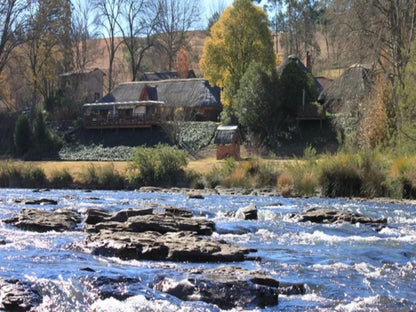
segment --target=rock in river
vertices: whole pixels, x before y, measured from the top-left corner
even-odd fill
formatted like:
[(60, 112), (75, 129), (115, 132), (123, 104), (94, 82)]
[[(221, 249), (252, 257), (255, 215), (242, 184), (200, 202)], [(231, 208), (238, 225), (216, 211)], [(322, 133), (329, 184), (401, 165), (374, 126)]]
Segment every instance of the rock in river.
[(59, 232), (76, 230), (77, 224), (81, 222), (80, 216), (75, 212), (71, 210), (67, 209), (60, 209), (52, 212), (48, 212), (40, 209), (23, 209), (20, 213), (8, 219), (2, 220), (6, 223), (11, 224), (23, 230), (39, 232), (57, 231)]
[(248, 205), (250, 206), (239, 208), (236, 213), (236, 218), (244, 220), (257, 220), (258, 218), (258, 211), (256, 205), (252, 204)]
[(24, 283), (17, 280), (8, 280), (0, 279), (0, 311), (12, 311), (14, 312), (27, 311), (31, 310), (41, 302), (41, 296), (27, 284)]
[(126, 260), (136, 259), (137, 260), (179, 261), (194, 262), (222, 262), (243, 261), (250, 258), (246, 255), (252, 251), (252, 250), (234, 245), (207, 237), (202, 237), (190, 232), (171, 232), (163, 234), (154, 231), (137, 233), (133, 232), (116, 232), (102, 229), (99, 233), (88, 236), (81, 247), (90, 250), (92, 254), (110, 257), (117, 257)]
[(164, 234), (165, 233), (172, 232), (187, 231), (194, 232), (200, 235), (211, 235), (215, 229), (215, 223), (204, 218), (193, 218), (176, 216), (170, 212), (166, 213), (152, 213), (151, 210), (145, 209), (146, 213), (142, 214), (143, 209), (131, 210), (127, 211), (123, 210), (111, 215), (95, 209), (87, 211), (86, 226), (86, 230), (90, 232), (97, 232), (101, 230), (121, 231), (130, 232), (140, 232), (153, 231)]
[(387, 223), (386, 218), (379, 218), (381, 219), (371, 218), (367, 217), (361, 214), (348, 211), (332, 209), (317, 209), (313, 208), (304, 212), (290, 216), (296, 219), (300, 222), (305, 222), (309, 221), (315, 223), (349, 223), (354, 224), (358, 223), (367, 224), (383, 224)]
[(240, 268), (223, 266), (215, 269), (201, 270), (192, 270), (187, 279), (177, 282), (169, 278), (162, 278), (153, 288), (157, 290), (168, 293), (182, 300), (191, 301), (202, 301), (218, 305), (221, 309), (244, 308), (256, 306), (262, 307), (278, 305), (279, 286), (279, 282), (273, 278), (259, 271), (251, 271)]

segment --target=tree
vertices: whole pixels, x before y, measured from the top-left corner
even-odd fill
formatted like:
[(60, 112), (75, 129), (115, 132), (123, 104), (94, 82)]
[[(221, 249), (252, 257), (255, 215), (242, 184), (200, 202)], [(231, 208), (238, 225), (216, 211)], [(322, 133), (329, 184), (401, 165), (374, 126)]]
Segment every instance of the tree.
[(311, 0), (268, 0), (265, 8), (269, 13), (271, 25), (275, 35), (280, 34), (282, 44), (286, 49), (286, 55), (296, 55), (299, 57), (303, 57), (309, 49), (317, 49), (317, 45), (315, 41), (315, 36), (320, 15), (323, 13), (320, 9), (319, 5), (321, 1)]
[(23, 30), (23, 23), (24, 19), (20, 18), (22, 14), (26, 8), (27, 4), (25, 1), (15, 0), (11, 0), (7, 1), (1, 1), (0, 6), (0, 75), (6, 65), (8, 60), (11, 53), (17, 46), (23, 42), (23, 38), (22, 34)]
[(270, 145), (278, 129), (282, 124), (284, 117), (281, 113), (280, 101), (278, 95), (281, 90), (276, 72), (268, 73), (264, 72), (262, 66), (253, 61), (242, 78), (239, 89), (236, 96), (236, 114), (239, 123), (249, 136), (259, 138), (257, 144), (263, 144)]
[(72, 18), (72, 28), (71, 32), (72, 38), (72, 44), (74, 52), (73, 59), (73, 67), (75, 71), (82, 72), (86, 69), (87, 64), (91, 61), (91, 57), (92, 57), (87, 45), (88, 41), (94, 36), (90, 32), (90, 21), (89, 23), (90, 15), (92, 10), (91, 6), (91, 2), (87, 2), (83, 3), (79, 2), (74, 7)]
[(20, 155), (22, 155), (29, 151), (29, 150), (31, 146), (31, 131), (29, 119), (27, 115), (23, 114), (21, 114), (18, 118), (16, 123), (15, 125), (14, 138), (14, 142), (16, 150), (16, 152)]
[(70, 70), (72, 59), (72, 49), (70, 37), (71, 6), (69, 0), (62, 0), (58, 1), (50, 0), (39, 0), (31, 5), (28, 15), (25, 50), (29, 61), (29, 72), (28, 74), (33, 91), (33, 96), (32, 105), (36, 105), (38, 92), (45, 99), (52, 95), (56, 88), (56, 82), (59, 73)]
[(275, 66), (275, 60), (273, 50), (273, 46), (266, 13), (261, 9), (253, 4), (248, 0), (236, 0), (231, 7), (227, 8), (222, 14), (218, 22), (213, 25), (211, 29), (211, 34), (205, 39), (202, 57), (200, 63), (201, 70), (209, 81), (211, 85), (215, 85), (223, 89), (223, 93), (222, 100), (223, 104), (230, 106), (234, 102), (234, 98), (239, 88), (240, 81), (252, 61), (258, 61), (262, 68), (266, 71), (272, 70)]
[(301, 110), (303, 105), (316, 101), (317, 95), (316, 87), (312, 75), (302, 70), (297, 62), (293, 61), (288, 63), (282, 72), (280, 77), (281, 91), (280, 95), (283, 107), (291, 117), (295, 117), (297, 113)]
[(96, 12), (95, 23), (101, 31), (102, 35), (104, 38), (107, 50), (109, 56), (108, 79), (108, 85), (107, 89), (112, 91), (114, 84), (114, 79), (113, 74), (114, 64), (116, 53), (118, 49), (124, 41), (117, 40), (117, 36), (119, 33), (118, 21), (120, 17), (121, 13), (121, 6), (122, 0), (94, 0), (93, 4), (96, 8)]
[(159, 20), (157, 28), (159, 33), (158, 40), (158, 45), (166, 55), (168, 59), (168, 69), (172, 70), (176, 55), (182, 46), (186, 45), (187, 38), (186, 33), (188, 30), (192, 28), (199, 19), (199, 8), (200, 2), (197, 0), (158, 0), (158, 4)]
[(186, 78), (188, 77), (189, 67), (189, 59), (185, 48), (184, 46), (179, 50), (177, 58), (176, 67), (178, 74), (180, 78)]
[(155, 35), (157, 30), (158, 16), (159, 14), (157, 5), (152, 0), (122, 0), (121, 15), (121, 19), (117, 22), (123, 36), (123, 41), (128, 53), (132, 77), (132, 81), (136, 81), (141, 68), (142, 61), (145, 54), (155, 43)]
[(338, 36), (346, 45), (345, 51), (350, 53), (343, 58), (348, 58), (351, 62), (372, 63), (382, 70), (389, 78), (392, 94), (388, 109), (391, 120), (391, 124), (395, 127), (391, 129), (397, 137), (396, 141), (399, 145), (404, 132), (400, 100), (400, 94), (405, 85), (406, 70), (410, 59), (411, 46), (414, 40), (414, 35), (416, 24), (416, 0), (399, 0), (395, 1), (383, 0), (374, 0), (370, 2), (362, 0), (334, 0), (332, 4), (333, 24), (334, 29), (338, 29)]

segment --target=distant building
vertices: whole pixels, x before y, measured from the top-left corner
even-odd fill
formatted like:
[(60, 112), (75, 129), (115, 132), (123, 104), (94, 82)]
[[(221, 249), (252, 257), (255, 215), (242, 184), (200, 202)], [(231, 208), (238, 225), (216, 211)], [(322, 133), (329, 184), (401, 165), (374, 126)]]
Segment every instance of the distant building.
[(72, 72), (61, 74), (59, 77), (59, 87), (63, 94), (65, 98), (70, 99), (75, 102), (85, 103), (86, 102), (94, 102), (98, 100), (103, 97), (104, 81), (105, 73), (99, 69), (94, 69), (94, 70), (79, 72)]
[(219, 115), (222, 110), (222, 105), (220, 99), (220, 89), (216, 87), (211, 87), (205, 79), (178, 79), (155, 81), (145, 81), (125, 83), (121, 84), (97, 102), (84, 104), (85, 111), (84, 118), (86, 128), (122, 128), (149, 127), (153, 125), (158, 125), (165, 121), (176, 120), (217, 121)]
[(238, 126), (219, 126), (215, 134), (214, 138), (214, 142), (217, 146), (216, 155), (216, 159), (219, 160), (224, 159), (228, 157), (232, 157), (237, 160), (240, 159), (240, 155), (241, 135)]
[(350, 103), (359, 103), (369, 94), (374, 84), (374, 79), (372, 71), (360, 64), (355, 64), (346, 69), (340, 76), (329, 84), (319, 96), (318, 101), (322, 103), (326, 109), (332, 113), (337, 113)]

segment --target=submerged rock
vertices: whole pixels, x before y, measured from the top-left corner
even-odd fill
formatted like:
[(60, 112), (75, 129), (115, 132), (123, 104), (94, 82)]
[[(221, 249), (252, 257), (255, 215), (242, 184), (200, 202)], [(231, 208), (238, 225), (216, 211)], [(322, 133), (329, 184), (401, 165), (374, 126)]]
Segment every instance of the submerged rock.
[(0, 311), (11, 311), (15, 312), (26, 311), (32, 310), (35, 306), (39, 305), (41, 301), (41, 296), (27, 284), (17, 280), (8, 280), (0, 279)]
[(244, 220), (257, 220), (258, 218), (258, 212), (257, 208), (255, 204), (250, 204), (249, 206), (243, 207), (237, 210), (236, 214), (236, 218)]
[(28, 205), (57, 205), (58, 203), (58, 201), (53, 199), (42, 198), (40, 199), (17, 199), (16, 198), (15, 203), (22, 203)]
[(72, 231), (76, 229), (78, 224), (81, 220), (80, 216), (75, 212), (71, 210), (67, 209), (62, 209), (50, 212), (45, 211), (40, 209), (23, 209), (20, 213), (8, 219), (2, 220), (6, 223), (11, 224), (16, 227), (25, 230), (39, 232), (57, 231), (59, 232), (68, 231)]
[(215, 269), (203, 270), (196, 270), (191, 272), (188, 278), (178, 282), (166, 277), (161, 279), (154, 287), (154, 289), (170, 294), (182, 300), (191, 301), (203, 301), (209, 303), (215, 304), (222, 309), (257, 307), (263, 308), (269, 306), (273, 306), (278, 304), (279, 287), (279, 282), (273, 278), (259, 271), (251, 271), (241, 268), (224, 266)]
[(163, 234), (152, 231), (141, 233), (103, 230), (96, 234), (88, 236), (82, 245), (82, 247), (90, 250), (92, 254), (110, 257), (117, 257), (126, 260), (143, 260), (204, 262), (220, 262), (243, 261), (248, 259), (247, 255), (253, 250), (232, 245), (223, 241), (219, 241), (206, 237), (202, 237), (190, 232), (172, 232)]

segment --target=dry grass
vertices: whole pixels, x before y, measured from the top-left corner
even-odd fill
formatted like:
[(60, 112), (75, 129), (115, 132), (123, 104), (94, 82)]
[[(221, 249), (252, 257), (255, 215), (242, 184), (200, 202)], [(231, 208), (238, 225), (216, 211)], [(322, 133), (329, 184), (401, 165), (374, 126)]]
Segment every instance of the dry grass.
[[(130, 162), (124, 161), (109, 162), (103, 161), (34, 161), (30, 162), (24, 162), (24, 164), (37, 166), (44, 170), (47, 178), (50, 178), (53, 172), (65, 169), (72, 175), (77, 182), (80, 178), (80, 175), (87, 170), (88, 166), (92, 164), (96, 167), (102, 167), (111, 163), (114, 165), (115, 171), (122, 175), (127, 175), (127, 169)], [(197, 173), (206, 174), (210, 172), (216, 167), (221, 167), (225, 160), (218, 160), (214, 157), (208, 157), (202, 159), (189, 161), (186, 169), (191, 170)], [(286, 164), (293, 160), (276, 160), (264, 160), (267, 164), (272, 166), (277, 169), (281, 168)]]
[(111, 163), (114, 165), (114, 170), (123, 175), (125, 174), (128, 166), (128, 162), (116, 162), (94, 161), (95, 162), (87, 161), (34, 161), (32, 162), (25, 162), (25, 164), (32, 164), (39, 167), (44, 170), (44, 171), (48, 179), (49, 177), (50, 179), (52, 172), (67, 169), (73, 178), (74, 177), (75, 181), (79, 181), (81, 174), (86, 171), (88, 167), (92, 164), (96, 167), (103, 167)]

